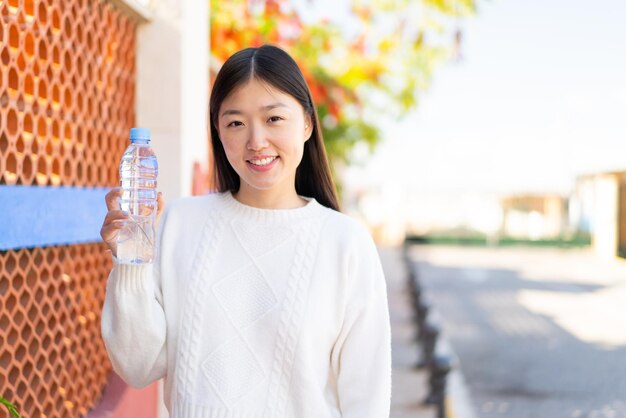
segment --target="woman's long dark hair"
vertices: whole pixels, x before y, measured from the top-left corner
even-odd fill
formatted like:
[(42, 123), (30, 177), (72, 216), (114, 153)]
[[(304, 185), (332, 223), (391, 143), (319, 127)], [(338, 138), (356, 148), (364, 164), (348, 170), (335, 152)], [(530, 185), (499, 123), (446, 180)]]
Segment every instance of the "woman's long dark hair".
[(243, 85), (253, 78), (264, 82), (280, 91), (290, 95), (301, 104), (306, 114), (310, 115), (313, 126), (312, 136), (304, 143), (303, 158), (296, 171), (295, 183), (296, 191), (301, 196), (313, 197), (321, 204), (332, 209), (339, 211), (338, 198), (329, 167), (317, 113), (312, 101), (312, 96), (301, 71), (289, 54), (276, 46), (265, 45), (258, 48), (247, 48), (232, 55), (223, 65), (218, 73), (213, 86), (210, 99), (210, 130), (214, 161), (214, 177), (217, 182), (217, 187), (220, 192), (230, 191), (235, 192), (239, 190), (240, 178), (228, 161), (217, 130), (219, 110), (224, 100), (237, 88)]

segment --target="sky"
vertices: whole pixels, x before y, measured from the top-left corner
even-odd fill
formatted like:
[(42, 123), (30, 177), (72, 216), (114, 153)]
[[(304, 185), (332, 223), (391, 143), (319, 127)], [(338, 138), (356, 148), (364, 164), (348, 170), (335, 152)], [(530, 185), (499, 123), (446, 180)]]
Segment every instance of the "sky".
[(435, 71), (431, 88), (421, 96), (418, 109), (400, 122), (389, 122), (384, 125), (384, 141), (365, 168), (354, 168), (347, 175), (384, 187), (386, 183), (400, 185), (410, 193), (428, 192), (547, 193), (568, 194), (572, 189), (577, 175), (616, 170), (626, 170), (626, 0), (478, 0), (478, 14), (462, 23), (463, 37), (462, 60), (446, 64)]

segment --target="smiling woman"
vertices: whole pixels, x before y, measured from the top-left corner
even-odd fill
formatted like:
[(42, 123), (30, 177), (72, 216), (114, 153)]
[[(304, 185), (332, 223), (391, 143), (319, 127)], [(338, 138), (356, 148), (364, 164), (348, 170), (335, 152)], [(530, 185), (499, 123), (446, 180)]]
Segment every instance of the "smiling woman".
[(225, 109), (218, 117), (218, 131), (227, 159), (241, 180), (236, 196), (239, 201), (257, 207), (275, 207), (286, 208), (303, 206), (306, 201), (297, 195), (295, 187), (296, 170), (302, 159), (305, 142), (309, 139), (312, 131), (311, 118), (294, 98), (273, 88), (266, 83), (253, 78), (228, 96), (221, 106)]
[[(160, 224), (156, 264), (116, 264), (110, 274), (102, 317), (102, 333), (114, 369), (129, 383), (139, 387), (165, 376), (165, 399), (172, 418), (339, 418), (383, 418), (389, 416), (391, 376), (390, 328), (385, 281), (377, 252), (370, 235), (356, 222), (340, 213), (310, 92), (297, 65), (285, 51), (271, 46), (241, 50), (226, 61), (216, 78), (211, 97), (211, 132), (219, 194), (181, 199), (168, 207)], [(108, 195), (109, 211), (104, 227), (112, 244), (115, 239), (116, 194)]]
[[(274, 166), (280, 166), (283, 175), (295, 167), (295, 190), (283, 196), (285, 200), (280, 206), (287, 207), (297, 204), (296, 194), (313, 197), (323, 205), (338, 210), (339, 206), (327, 159), (316, 109), (313, 105), (311, 93), (302, 73), (293, 59), (281, 49), (269, 45), (259, 48), (249, 48), (236, 53), (225, 63), (216, 79), (210, 102), (211, 138), (215, 161), (214, 169), (219, 191), (237, 193), (240, 189), (240, 180), (247, 181), (230, 158), (234, 157), (231, 138), (235, 137), (247, 153), (247, 160), (255, 160), (258, 166), (261, 160), (276, 157), (266, 171), (272, 171)], [(267, 184), (264, 193), (254, 194), (257, 199), (256, 207), (273, 206), (279, 194), (267, 189)], [(250, 184), (244, 184), (242, 188), (243, 196), (242, 201), (252, 203), (246, 190)], [(278, 150), (282, 146), (286, 154), (281, 156)], [(255, 161), (250, 161), (247, 165), (254, 165)]]

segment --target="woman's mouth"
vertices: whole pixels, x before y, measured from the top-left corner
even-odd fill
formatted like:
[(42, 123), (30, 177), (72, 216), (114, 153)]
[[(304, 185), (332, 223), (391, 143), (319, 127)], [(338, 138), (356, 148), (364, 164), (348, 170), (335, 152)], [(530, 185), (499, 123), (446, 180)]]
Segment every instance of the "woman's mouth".
[(271, 157), (266, 157), (264, 158), (247, 160), (247, 162), (248, 162), (256, 166), (264, 166), (268, 165), (278, 158), (277, 156), (273, 156)]
[(271, 156), (269, 157), (257, 158), (246, 160), (249, 168), (256, 171), (267, 171), (271, 169), (276, 163), (279, 158), (278, 156)]

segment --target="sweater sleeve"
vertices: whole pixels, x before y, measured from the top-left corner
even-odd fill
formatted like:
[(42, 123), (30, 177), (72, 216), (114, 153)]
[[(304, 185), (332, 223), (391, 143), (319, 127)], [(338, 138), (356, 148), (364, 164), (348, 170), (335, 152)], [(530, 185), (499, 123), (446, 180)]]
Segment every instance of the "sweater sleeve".
[(335, 348), (338, 365), (338, 388), (339, 402), (343, 418), (380, 418), (389, 417), (390, 411), (391, 383), (391, 338), (386, 283), (376, 248), (368, 236), (366, 248), (361, 247), (350, 269), (356, 295), (349, 305), (342, 330)]
[(167, 369), (166, 334), (166, 322), (160, 283), (159, 264), (159, 256), (160, 248), (157, 248), (157, 258), (154, 264), (118, 264), (114, 258), (114, 266), (108, 279), (101, 321), (101, 329), (103, 340), (114, 370), (130, 385), (138, 388), (143, 387), (165, 376)]

